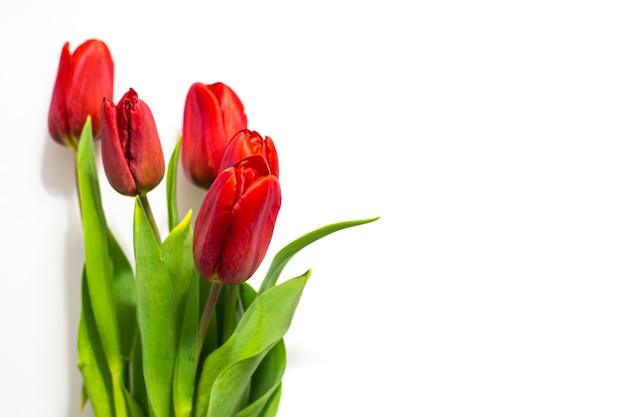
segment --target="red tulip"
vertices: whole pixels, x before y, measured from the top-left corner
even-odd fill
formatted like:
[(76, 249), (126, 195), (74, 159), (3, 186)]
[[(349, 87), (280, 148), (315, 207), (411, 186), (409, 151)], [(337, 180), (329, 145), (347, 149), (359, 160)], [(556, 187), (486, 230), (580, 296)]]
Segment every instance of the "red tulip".
[(231, 88), (222, 83), (207, 85), (195, 82), (190, 88), (187, 95), (184, 112), (182, 146), (181, 144), (182, 163), (184, 171), (189, 180), (200, 187), (208, 188), (218, 175), (218, 170), (226, 144), (237, 132), (247, 127), (247, 117), (244, 112), (243, 104)]
[(277, 177), (279, 177), (279, 169), (278, 158), (274, 144), (270, 137), (263, 138), (259, 133), (246, 129), (235, 134), (226, 147), (224, 152), (219, 170), (220, 172), (229, 167), (234, 165), (241, 160), (248, 156), (256, 154), (263, 155), (268, 162), (270, 168), (270, 172)]
[(114, 189), (124, 195), (133, 196), (146, 193), (158, 185), (164, 176), (165, 166), (161, 144), (153, 116), (147, 104), (138, 98), (137, 93), (131, 88), (122, 98), (117, 105), (106, 98), (102, 103), (101, 113), (102, 123), (102, 152), (103, 164), (107, 178)]
[(276, 219), (281, 203), (281, 192), (278, 178), (271, 173), (266, 160), (261, 155), (253, 155), (241, 161), (235, 166), (222, 171), (208, 191), (201, 205), (195, 224), (193, 250), (196, 267), (206, 279), (219, 281), (224, 284), (239, 284), (251, 277), (261, 263), (267, 251), (273, 232)]
[(99, 138), (100, 120), (100, 109), (103, 98), (112, 98), (113, 91), (114, 64), (109, 50), (106, 44), (100, 40), (91, 39), (82, 44), (70, 55), (68, 42), (64, 44), (61, 54), (58, 72), (52, 96), (48, 119), (49, 132), (55, 141), (75, 149), (87, 116), (91, 115), (94, 137)]

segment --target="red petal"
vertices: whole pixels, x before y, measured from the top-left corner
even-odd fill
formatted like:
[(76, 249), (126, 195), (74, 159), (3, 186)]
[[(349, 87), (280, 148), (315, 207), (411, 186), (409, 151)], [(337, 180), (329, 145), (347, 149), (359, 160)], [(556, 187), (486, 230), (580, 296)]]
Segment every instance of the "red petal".
[(242, 197), (234, 206), (231, 226), (224, 243), (219, 270), (220, 281), (226, 284), (237, 284), (249, 279), (259, 266), (266, 254), (270, 243), (281, 202), (281, 193), (278, 179), (273, 175), (261, 177), (250, 186)]
[(79, 136), (88, 114), (92, 116), (94, 136), (99, 138), (100, 126), (100, 109), (103, 98), (113, 99), (113, 91), (114, 64), (108, 48), (104, 42), (92, 39), (81, 44), (72, 55), (70, 77), (67, 88), (67, 101), (68, 123), (69, 129), (74, 135)]
[(117, 108), (111, 101), (105, 99), (102, 104), (101, 110), (102, 126), (101, 134), (102, 138), (102, 157), (105, 173), (112, 187), (121, 194), (132, 196), (137, 194), (135, 182), (127, 163), (120, 139), (117, 121)]
[(66, 104), (66, 91), (70, 73), (70, 61), (69, 44), (67, 41), (63, 47), (61, 53), (57, 75), (53, 91), (48, 118), (48, 125), (49, 131), (54, 140), (61, 144), (65, 144), (65, 138), (68, 133), (68, 128)]
[(181, 153), (183, 168), (190, 181), (199, 186), (208, 188), (217, 175), (218, 169), (226, 142), (223, 125), (221, 109), (215, 96), (204, 84), (194, 83), (189, 90), (185, 104), (183, 126), (183, 135)]
[[(162, 148), (155, 121), (150, 109), (147, 104), (138, 98), (136, 92), (131, 89), (120, 102), (126, 101), (123, 112), (128, 122), (128, 142), (126, 152), (126, 159), (136, 184), (137, 192), (148, 192), (157, 186), (164, 176), (165, 166)], [(118, 117), (120, 111), (118, 108)]]
[(235, 170), (230, 168), (219, 175), (208, 191), (199, 209), (194, 228), (194, 235), (193, 248), (195, 264), (201, 274), (207, 279), (212, 279), (218, 267), (225, 238), (231, 223), (236, 184)]
[(279, 177), (279, 168), (278, 157), (273, 140), (269, 137), (265, 137), (264, 144), (264, 156), (266, 157), (271, 173), (277, 177)]
[(223, 123), (226, 141), (228, 141), (238, 132), (246, 128), (247, 128), (247, 117), (245, 113), (243, 104), (233, 90), (224, 83), (219, 82), (208, 86), (217, 98), (219, 105), (223, 112)]

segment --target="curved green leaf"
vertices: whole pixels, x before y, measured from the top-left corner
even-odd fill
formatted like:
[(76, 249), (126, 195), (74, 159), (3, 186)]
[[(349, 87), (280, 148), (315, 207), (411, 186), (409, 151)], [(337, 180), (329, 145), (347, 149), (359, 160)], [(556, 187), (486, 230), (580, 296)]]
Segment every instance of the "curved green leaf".
[[(237, 414), (237, 417), (242, 417), (261, 416), (276, 390), (281, 384), (282, 377), (286, 368), (286, 351), (284, 341), (282, 338), (265, 356), (252, 376), (250, 386), (251, 387), (248, 402), (248, 406)], [(249, 284), (245, 283), (240, 286), (240, 298), (242, 306), (245, 311), (256, 297), (256, 292)]]
[(172, 398), (172, 385), (177, 343), (177, 323), (176, 300), (173, 287), (164, 261), (161, 255), (160, 248), (139, 198), (136, 198), (134, 225), (134, 240), (136, 267), (137, 315), (141, 339), (143, 362), (143, 369), (149, 401), (155, 417), (170, 417), (173, 411)]
[(193, 232), (190, 226), (192, 212), (190, 209), (181, 221), (170, 233), (161, 245), (161, 252), (171, 280), (176, 299), (177, 310), (180, 316), (179, 320), (181, 322), (187, 300), (187, 295), (192, 279), (196, 273), (192, 247), (193, 243)]
[(175, 417), (187, 417), (191, 415), (193, 405), (193, 401), (197, 363), (197, 352), (199, 316), (198, 317), (199, 305), (199, 282), (201, 278), (198, 273), (192, 281), (188, 293), (178, 346), (173, 386), (173, 396)]
[(222, 371), (217, 377), (213, 386), (209, 407), (208, 417), (232, 417), (242, 406), (246, 399), (241, 397), (249, 390), (250, 379), (255, 370), (271, 347), (269, 347), (256, 355), (243, 359), (232, 364)]
[(126, 388), (124, 390), (125, 397), (129, 408), (129, 417), (145, 417), (145, 413), (142, 408), (142, 407)]
[(180, 150), (182, 139), (182, 135), (180, 135), (169, 161), (167, 170), (166, 183), (167, 208), (168, 210), (168, 222), (170, 231), (175, 228), (179, 221), (177, 190), (177, 173)]
[(136, 337), (137, 328), (136, 313), (136, 293), (133, 270), (130, 264), (122, 249), (109, 229), (108, 238), (108, 246), (113, 268), (112, 297), (116, 312), (119, 329), (122, 354), (127, 360), (131, 358), (134, 338)]
[(78, 336), (78, 365), (83, 378), (86, 397), (90, 399), (95, 416), (101, 417), (114, 416), (113, 409), (113, 396), (111, 380), (105, 356), (97, 330), (88, 292), (86, 273), (83, 269), (82, 288), (82, 306)]
[(124, 374), (119, 330), (113, 292), (114, 269), (109, 250), (109, 234), (102, 205), (96, 165), (91, 120), (88, 115), (82, 131), (77, 150), (77, 178), (84, 240), (85, 264), (89, 296), (93, 312), (94, 320), (111, 375), (113, 390), (115, 411), (118, 417), (127, 416), (126, 403), (123, 392)]
[(209, 355), (202, 366), (202, 371), (197, 391), (196, 410), (196, 417), (212, 417), (231, 416), (239, 400), (236, 394), (240, 394), (264, 356), (278, 343), (287, 331), (290, 325), (305, 285), (309, 277), (310, 271), (303, 275), (289, 280), (272, 288), (256, 298), (245, 312), (233, 334), (225, 343)]
[(263, 411), (260, 415), (260, 417), (275, 417), (277, 414), (281, 396), (282, 390), (282, 385), (279, 385), (270, 398), (267, 403)]
[(79, 141), (77, 156), (78, 180), (79, 194), (81, 206), (81, 215), (84, 238), (84, 245), (88, 286), (96, 324), (102, 340), (103, 347), (109, 363), (119, 363), (121, 349), (120, 345), (117, 322), (111, 291), (113, 276), (113, 268), (109, 257), (108, 238), (108, 231), (102, 206), (97, 174), (90, 119), (88, 118)]
[(246, 282), (240, 284), (239, 295), (243, 310), (242, 312), (248, 309), (256, 297), (257, 293), (251, 285)]
[(149, 412), (150, 408), (143, 369), (142, 347), (139, 332), (137, 332), (134, 340), (131, 365), (131, 391), (133, 396), (142, 407), (146, 414)]
[(372, 222), (380, 218), (379, 217), (367, 219), (341, 222), (332, 224), (322, 227), (304, 235), (287, 245), (278, 252), (273, 259), (268, 271), (258, 291), (259, 295), (275, 285), (282, 271), (290, 259), (303, 248), (327, 235), (340, 230)]
[(251, 390), (249, 398), (249, 405), (244, 409), (238, 412), (236, 417), (258, 417), (262, 416), (269, 402), (272, 398), (275, 392), (280, 386), (286, 367), (286, 351), (284, 341), (281, 339), (268, 353), (263, 359), (252, 376), (251, 383)]

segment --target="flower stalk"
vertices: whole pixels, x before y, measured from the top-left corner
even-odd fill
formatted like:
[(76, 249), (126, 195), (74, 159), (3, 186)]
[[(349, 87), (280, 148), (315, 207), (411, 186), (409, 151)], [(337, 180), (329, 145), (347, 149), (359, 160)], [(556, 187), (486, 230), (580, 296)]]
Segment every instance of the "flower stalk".
[(138, 197), (144, 209), (150, 225), (157, 241), (160, 245), (161, 241), (162, 243), (161, 239), (157, 223), (156, 224), (155, 218), (148, 199), (147, 193), (140, 193)]
[(218, 300), (222, 285), (219, 281), (212, 281), (210, 291), (205, 305), (203, 311), (199, 324), (198, 334), (197, 357), (199, 357), (206, 337), (207, 331), (211, 321)]

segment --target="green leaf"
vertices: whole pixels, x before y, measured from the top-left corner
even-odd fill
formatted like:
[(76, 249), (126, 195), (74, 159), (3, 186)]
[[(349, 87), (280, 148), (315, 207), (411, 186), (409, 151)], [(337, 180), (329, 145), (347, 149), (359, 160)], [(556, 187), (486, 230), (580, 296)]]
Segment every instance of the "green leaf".
[[(251, 380), (251, 389), (248, 401), (248, 406), (237, 414), (237, 417), (243, 417), (262, 416), (267, 408), (271, 399), (274, 398), (274, 393), (279, 389), (286, 367), (286, 351), (284, 341), (282, 338), (269, 352), (263, 359), (254, 373)], [(240, 285), (240, 298), (243, 309), (246, 310), (256, 297), (256, 292), (249, 284), (245, 283)]]
[(123, 357), (129, 361), (132, 356), (133, 342), (136, 336), (137, 329), (136, 312), (136, 290), (132, 268), (122, 249), (109, 229), (108, 239), (109, 247), (109, 252), (113, 266), (113, 273), (112, 296), (117, 315), (122, 353)]
[(86, 273), (83, 269), (82, 290), (82, 306), (78, 337), (78, 365), (83, 378), (85, 392), (83, 402), (89, 397), (94, 411), (94, 415), (99, 417), (114, 416), (113, 409), (113, 396), (111, 379), (104, 352), (102, 348), (100, 338), (98, 334), (88, 293)]
[(264, 360), (256, 371), (253, 377), (253, 390), (251, 393), (251, 399), (253, 400), (259, 398), (267, 392), (279, 385), (286, 368), (286, 351), (284, 341), (282, 338), (266, 356)]
[(179, 157), (182, 139), (182, 135), (180, 135), (177, 142), (168, 164), (166, 180), (166, 190), (168, 214), (168, 222), (170, 231), (175, 228), (179, 221), (177, 194), (177, 173)]
[(84, 241), (85, 263), (90, 302), (91, 302), (95, 323), (112, 378), (115, 410), (117, 417), (123, 417), (127, 415), (126, 405), (123, 391), (124, 373), (118, 323), (113, 294), (113, 276), (114, 270), (109, 251), (108, 230), (101, 202), (90, 117), (87, 117), (78, 145), (77, 156), (77, 177)]
[(278, 252), (273, 259), (268, 271), (258, 291), (259, 295), (275, 285), (282, 271), (290, 259), (303, 248), (327, 235), (340, 230), (372, 222), (380, 218), (379, 217), (367, 219), (341, 222), (332, 224), (322, 227), (304, 235), (287, 245)]
[(81, 207), (81, 214), (84, 237), (84, 243), (87, 279), (95, 320), (109, 364), (118, 362), (121, 354), (117, 322), (111, 291), (113, 276), (113, 267), (109, 256), (108, 243), (108, 231), (102, 206), (97, 174), (90, 119), (88, 119), (82, 132), (79, 142), (77, 155), (79, 192)]
[(187, 299), (187, 293), (192, 280), (197, 271), (195, 267), (193, 256), (193, 233), (190, 226), (192, 214), (190, 209), (187, 214), (183, 219), (170, 233), (161, 245), (161, 252), (171, 280), (176, 299), (177, 310), (179, 313), (179, 321), (182, 320), (182, 316)]
[(277, 414), (281, 396), (282, 390), (282, 385), (279, 385), (270, 398), (267, 403), (264, 410), (260, 415), (260, 417), (275, 417)]
[(263, 358), (284, 335), (288, 330), (310, 272), (289, 280), (268, 290), (263, 294), (258, 296), (246, 311), (231, 337), (221, 346), (210, 354), (204, 362), (197, 392), (196, 417), (224, 417), (231, 416), (248, 381)]
[(128, 404), (130, 413), (129, 414), (130, 417), (145, 417), (145, 414), (141, 406), (137, 401), (125, 387), (124, 392), (127, 403)]
[(245, 282), (239, 285), (239, 295), (242, 306), (244, 311), (247, 310), (257, 296), (256, 292), (252, 286)]
[(199, 308), (199, 282), (201, 278), (197, 273), (189, 289), (180, 336), (174, 373), (173, 392), (174, 409), (176, 417), (190, 417), (193, 406), (193, 401), (197, 363), (197, 351), (199, 318), (198, 314)]
[(143, 207), (139, 198), (136, 198), (134, 225), (134, 238), (136, 273), (137, 303), (137, 314), (141, 339), (144, 377), (151, 408), (154, 412), (155, 417), (170, 417), (173, 411), (172, 398), (172, 389), (173, 373), (176, 355), (177, 331), (177, 318), (175, 293), (164, 261), (161, 255), (159, 244), (155, 237)]
[(124, 393), (131, 416), (137, 416), (140, 411), (147, 410), (149, 406), (147, 400), (143, 378), (141, 351), (141, 345), (139, 340), (139, 331), (137, 322), (136, 299), (136, 287), (133, 270), (124, 252), (109, 229), (109, 252), (113, 263), (114, 275), (112, 293), (113, 300), (117, 314), (123, 359), (128, 362), (125, 366), (123, 380), (131, 382), (133, 397), (124, 384)]
[(132, 354), (131, 369), (132, 376), (131, 381), (131, 391), (133, 396), (142, 407), (143, 410), (150, 411), (150, 407), (147, 394), (143, 369), (142, 347), (139, 332), (137, 332), (134, 341)]
[(214, 384), (209, 406), (209, 417), (228, 417), (232, 416), (238, 411), (242, 402), (242, 396), (244, 396), (249, 386), (251, 376), (265, 355), (272, 347), (268, 347), (257, 355), (243, 359), (232, 364), (222, 371), (218, 376)]
[(261, 417), (277, 389), (281, 386), (281, 382), (286, 368), (286, 350), (282, 338), (268, 353), (255, 371), (252, 377), (249, 404), (246, 408), (237, 413), (236, 417)]

